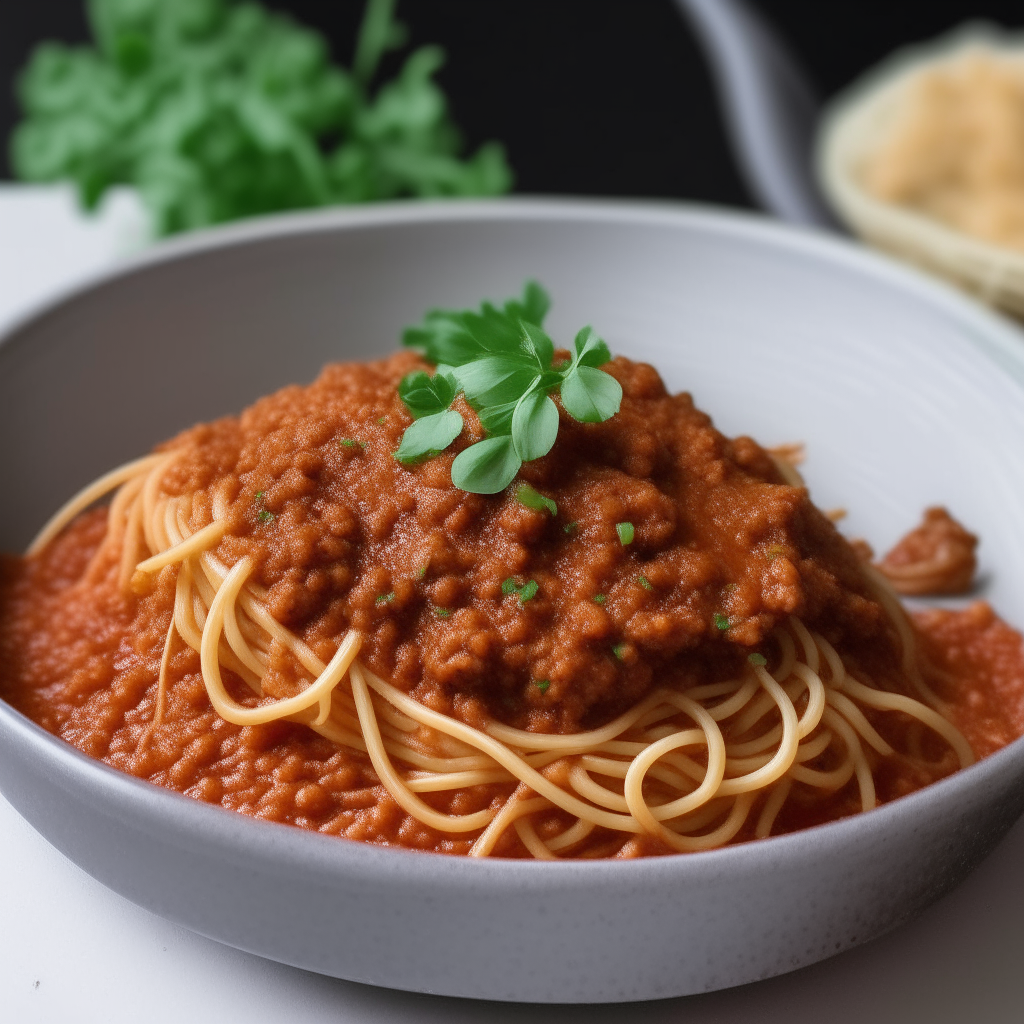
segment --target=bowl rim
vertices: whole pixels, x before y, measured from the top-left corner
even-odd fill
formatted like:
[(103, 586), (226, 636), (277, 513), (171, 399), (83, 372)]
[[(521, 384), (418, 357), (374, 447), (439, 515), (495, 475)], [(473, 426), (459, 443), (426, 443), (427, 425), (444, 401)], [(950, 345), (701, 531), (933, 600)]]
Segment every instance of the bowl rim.
[[(442, 886), (480, 880), (517, 890), (589, 889), (602, 878), (610, 883), (654, 881), (665, 877), (758, 871), (861, 838), (887, 832), (894, 820), (955, 795), (955, 790), (982, 788), (987, 780), (1024, 767), (1024, 737), (953, 775), (868, 812), (783, 835), (712, 850), (627, 860), (569, 860), (548, 863), (506, 858), (471, 858), (371, 844), (262, 820), (202, 802), (118, 771), (50, 733), (0, 699), (0, 759), (25, 749), (64, 788), (89, 793), (93, 801), (109, 801), (141, 828), (152, 827), (167, 835), (170, 821), (183, 827), (173, 830), (184, 845), (199, 836), (220, 846), (243, 846), (251, 853), (313, 870), (328, 869), (371, 878), (398, 867), (403, 878)], [(911, 267), (821, 231), (784, 225), (757, 214), (722, 210), (697, 203), (517, 197), (499, 200), (386, 203), (362, 208), (284, 214), (208, 230), (166, 242), (63, 290), (17, 320), (0, 335), (0, 363), (10, 350), (29, 344), (30, 327), (93, 292), (163, 265), (226, 249), (310, 234), (436, 224), (540, 221), (690, 229), (774, 247), (888, 284), (945, 313), (965, 327), (966, 338), (1024, 390), (1024, 339), (1010, 321)], [(476, 874), (467, 876), (461, 865), (473, 861)]]

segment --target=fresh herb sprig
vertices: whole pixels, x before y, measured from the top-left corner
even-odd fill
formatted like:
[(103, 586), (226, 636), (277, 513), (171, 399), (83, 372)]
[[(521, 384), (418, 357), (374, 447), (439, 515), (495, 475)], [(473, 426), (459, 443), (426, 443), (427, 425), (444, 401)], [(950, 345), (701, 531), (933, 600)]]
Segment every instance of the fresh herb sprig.
[(421, 371), (409, 375), (400, 383), (399, 394), (415, 421), (406, 431), (395, 458), (408, 465), (446, 450), (463, 429), (462, 415), (450, 407), (460, 393), (477, 413), (488, 437), (469, 446), (454, 459), (451, 472), (453, 484), (462, 490), (483, 494), (498, 493), (512, 482), (523, 463), (545, 456), (555, 443), (559, 425), (559, 412), (551, 396), (558, 393), (566, 413), (584, 423), (603, 422), (618, 412), (622, 396), (621, 385), (601, 368), (612, 358), (607, 346), (588, 325), (576, 334), (570, 359), (554, 367), (555, 345), (541, 325), (551, 304), (547, 293), (535, 282), (527, 282), (521, 300), (509, 300), (500, 308), (485, 302), (479, 311), (430, 311), (422, 325), (405, 331), (403, 344), (421, 350), (427, 360), (438, 367), (433, 376)]

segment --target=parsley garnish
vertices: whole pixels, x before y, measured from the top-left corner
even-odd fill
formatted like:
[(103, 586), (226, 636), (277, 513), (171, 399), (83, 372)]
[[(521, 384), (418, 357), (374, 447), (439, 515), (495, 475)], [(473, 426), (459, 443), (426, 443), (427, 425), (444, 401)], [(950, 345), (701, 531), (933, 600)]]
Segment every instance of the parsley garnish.
[(438, 617), (443, 618), (448, 618), (451, 614), (451, 610), (447, 608), (435, 606), (433, 610)]
[(424, 565), (420, 567), (417, 573), (418, 579), (423, 579), (427, 573), (428, 565)]
[(571, 535), (578, 531), (579, 525), (577, 521), (571, 521), (563, 526), (563, 530), (566, 534)]
[(748, 660), (752, 665), (764, 667), (767, 663), (767, 659), (761, 653), (751, 653), (748, 657)]
[(638, 581), (642, 587), (646, 590), (650, 591), (654, 589), (651, 583), (644, 574), (640, 573), (637, 578)]
[(374, 603), (379, 606), (389, 603), (396, 597), (395, 592), (392, 591), (385, 594), (378, 595)]
[(460, 393), (476, 412), (488, 436), (459, 452), (451, 467), (452, 482), (460, 489), (479, 494), (498, 493), (510, 484), (523, 463), (545, 456), (554, 444), (559, 426), (559, 410), (550, 396), (557, 392), (566, 412), (581, 423), (604, 422), (619, 411), (623, 390), (614, 377), (598, 368), (611, 361), (607, 345), (588, 326), (577, 332), (570, 361), (556, 370), (553, 365), (554, 343), (540, 326), (550, 306), (549, 296), (536, 282), (527, 282), (521, 300), (508, 300), (501, 309), (484, 302), (479, 312), (434, 310), (426, 315), (423, 325), (405, 330), (403, 344), (423, 351), (426, 359), (438, 367), (434, 375), (416, 371), (401, 382), (398, 393), (414, 419), (394, 456), (402, 463), (412, 463), (444, 451), (462, 431), (461, 415), (450, 407)]
[(612, 651), (617, 660), (622, 661), (626, 646), (623, 642), (612, 647)]
[(257, 519), (262, 525), (273, 521), (274, 515), (269, 511), (264, 509), (257, 512)]
[(366, 443), (361, 441), (346, 438), (344, 439), (339, 439), (339, 443), (343, 446), (349, 448), (357, 448), (366, 449)]
[(722, 613), (716, 612), (713, 617), (715, 627), (722, 632), (730, 628), (730, 622), (729, 617)]
[(517, 488), (516, 499), (519, 503), (530, 509), (538, 511), (547, 510), (553, 516), (557, 516), (557, 504), (553, 500), (542, 495), (528, 484), (524, 483)]
[(377, 424), (379, 425), (383, 425), (387, 422), (387, 418), (386, 416), (382, 416), (377, 419)]
[(524, 604), (535, 596), (539, 590), (539, 586), (536, 581), (531, 579), (525, 584), (519, 587), (514, 578), (509, 577), (502, 584), (502, 594), (506, 596), (514, 594), (518, 597), (520, 604)]
[(627, 546), (633, 542), (635, 533), (633, 524), (629, 521), (616, 523), (616, 529), (620, 542), (623, 546)]
[(535, 681), (535, 685), (541, 694), (546, 693), (550, 686), (550, 680), (545, 679), (543, 680)]
[(605, 595), (600, 593), (593, 596), (593, 601), (599, 605), (604, 605), (607, 599)]
[(253, 500), (256, 505), (261, 505), (265, 497), (265, 491), (261, 490), (256, 493)]

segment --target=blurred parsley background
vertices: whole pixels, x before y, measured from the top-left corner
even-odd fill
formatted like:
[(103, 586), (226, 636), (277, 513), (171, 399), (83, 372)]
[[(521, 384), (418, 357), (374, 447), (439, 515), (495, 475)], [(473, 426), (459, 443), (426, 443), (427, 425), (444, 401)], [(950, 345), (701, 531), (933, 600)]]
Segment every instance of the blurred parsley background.
[[(503, 143), (517, 191), (632, 196), (681, 197), (742, 206), (751, 204), (727, 147), (709, 77), (696, 46), (671, 0), (399, 0), (397, 15), (409, 27), (408, 47), (384, 54), (377, 82), (394, 80), (410, 51), (434, 43), (447, 51), (447, 63), (435, 73), (465, 144), (460, 155), (472, 157), (492, 139)], [(926, 6), (867, 0), (753, 0), (789, 41), (824, 98), (901, 44), (931, 37), (969, 18), (986, 18), (1008, 25), (1021, 18), (1021, 5), (1003, 0), (934, 0)], [(14, 77), (37, 43), (45, 39), (82, 42), (89, 38), (82, 0), (38, 0), (0, 4), (0, 78), (9, 85), (0, 88), (0, 134), (6, 139), (20, 115), (12, 91)], [(333, 63), (350, 68), (363, 7), (363, 0), (269, 0), (266, 6), (324, 34)], [(456, 150), (447, 118), (435, 121), (437, 152), (451, 157)], [(497, 192), (500, 175), (494, 149), (484, 150), (491, 163), (474, 171)], [(171, 210), (169, 226), (207, 217), (209, 212)], [(350, 167), (341, 177), (350, 197), (359, 193), (359, 175)], [(326, 152), (332, 153), (337, 139), (327, 132)], [(447, 192), (457, 175), (449, 164)], [(305, 187), (315, 191), (315, 173)]]

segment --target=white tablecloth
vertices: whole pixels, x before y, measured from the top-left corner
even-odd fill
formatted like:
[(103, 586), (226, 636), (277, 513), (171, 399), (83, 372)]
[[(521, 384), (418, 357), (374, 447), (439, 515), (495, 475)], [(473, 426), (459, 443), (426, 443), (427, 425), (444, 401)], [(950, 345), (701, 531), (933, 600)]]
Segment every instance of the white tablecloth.
[[(46, 843), (0, 797), (0, 1021), (16, 1024), (234, 1024), (318, 1024), (326, 1022), (488, 1024), (601, 1024), (614, 1021), (785, 1024), (1006, 1024), (1024, 1022), (1024, 822), (1020, 823), (997, 850), (965, 884), (911, 924), (882, 939), (796, 973), (726, 992), (654, 1003), (604, 1007), (546, 1007), (493, 1004), (403, 994), (330, 979), (266, 961), (204, 939), (141, 910), (101, 886)], [(97, 220), (84, 222), (66, 190), (0, 187), (0, 331), (49, 296), (83, 280), (141, 244), (146, 220), (130, 196), (123, 196)]]

